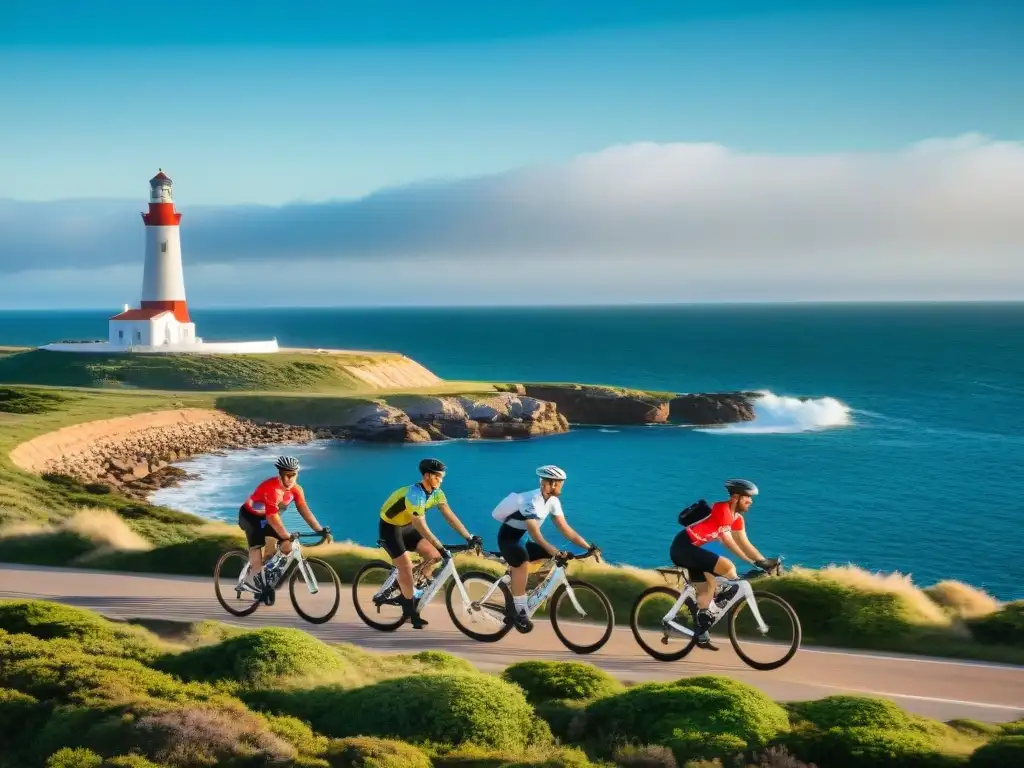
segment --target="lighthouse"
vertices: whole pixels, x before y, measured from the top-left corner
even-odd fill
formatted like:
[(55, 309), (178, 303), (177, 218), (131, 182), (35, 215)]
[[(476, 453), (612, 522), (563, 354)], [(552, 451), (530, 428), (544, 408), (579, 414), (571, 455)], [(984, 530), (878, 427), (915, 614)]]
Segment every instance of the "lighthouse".
[(123, 312), (111, 318), (109, 324), (109, 343), (119, 346), (148, 348), (157, 347), (182, 347), (196, 344), (195, 327), (190, 318), (186, 301), (181, 253), (180, 230), (181, 213), (175, 210), (172, 180), (161, 170), (149, 181), (150, 189), (148, 211), (141, 214), (145, 227), (145, 256), (140, 307), (136, 309), (125, 308)]

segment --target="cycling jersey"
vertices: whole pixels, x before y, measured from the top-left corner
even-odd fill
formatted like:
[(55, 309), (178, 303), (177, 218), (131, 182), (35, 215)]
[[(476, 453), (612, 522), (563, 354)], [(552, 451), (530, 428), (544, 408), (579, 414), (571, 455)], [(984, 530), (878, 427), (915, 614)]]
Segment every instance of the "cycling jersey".
[(691, 525), (685, 529), (693, 543), (699, 546), (717, 539), (724, 533), (730, 531), (744, 531), (745, 524), (742, 516), (734, 513), (730, 509), (729, 502), (724, 501), (713, 504), (710, 515)]
[(541, 525), (549, 515), (564, 517), (559, 497), (551, 496), (545, 501), (540, 488), (523, 493), (512, 493), (505, 497), (495, 508), (492, 512), (492, 517), (496, 520), (500, 521), (511, 527), (526, 531), (526, 520), (535, 520)]
[(411, 523), (414, 517), (419, 517), (424, 515), (427, 509), (447, 502), (445, 495), (440, 488), (436, 489), (428, 494), (420, 482), (412, 485), (400, 487), (391, 494), (381, 507), (380, 516), (382, 520), (397, 526), (403, 526)]
[(279, 514), (285, 511), (288, 506), (293, 500), (297, 503), (305, 503), (304, 493), (301, 487), (296, 483), (290, 488), (285, 488), (279, 477), (275, 476), (260, 483), (251, 496), (244, 502), (243, 507), (252, 514), (262, 516)]

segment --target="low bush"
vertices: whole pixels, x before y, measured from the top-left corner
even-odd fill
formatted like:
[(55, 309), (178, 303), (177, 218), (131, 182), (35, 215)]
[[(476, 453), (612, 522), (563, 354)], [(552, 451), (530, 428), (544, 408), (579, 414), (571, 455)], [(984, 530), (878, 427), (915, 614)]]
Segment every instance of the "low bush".
[(354, 737), (331, 741), (324, 755), (332, 768), (431, 768), (431, 760), (423, 751), (409, 744), (394, 740), (368, 737)]
[(0, 387), (0, 412), (14, 414), (40, 414), (61, 409), (61, 405), (70, 399), (65, 395), (56, 392), (34, 389), (26, 389), (7, 387)]
[(577, 662), (539, 661), (526, 661), (512, 664), (503, 671), (502, 678), (521, 687), (526, 692), (527, 700), (534, 704), (546, 701), (571, 699), (588, 700), (610, 695), (625, 690), (620, 682), (603, 670), (588, 664)]
[(74, 640), (78, 650), (85, 653), (130, 658), (146, 661), (156, 658), (165, 649), (155, 636), (141, 628), (112, 622), (90, 611), (43, 600), (0, 601), (0, 628), (12, 634), (25, 633), (44, 640), (57, 638)]
[(317, 676), (329, 676), (342, 670), (345, 664), (334, 649), (307, 633), (298, 629), (267, 627), (228, 638), (218, 643), (175, 654), (167, 654), (156, 663), (157, 668), (170, 672), (186, 680), (232, 680), (251, 686), (270, 684), (277, 685), (289, 678), (311, 678)]
[(679, 764), (671, 750), (665, 746), (651, 745), (640, 746), (634, 745), (624, 745), (617, 748), (613, 755), (614, 764), (623, 768), (678, 768)]
[(700, 676), (669, 683), (651, 683), (639, 685), (624, 692), (595, 701), (587, 709), (585, 729), (587, 737), (608, 754), (621, 743), (637, 742), (671, 747), (678, 760), (716, 757), (764, 746), (789, 727), (789, 719), (785, 710), (757, 689), (734, 680), (716, 676)]
[(478, 673), (477, 668), (469, 661), (453, 654), (434, 650), (427, 650), (410, 655), (409, 659), (424, 665), (433, 671), (442, 672), (453, 672)]
[(481, 749), (477, 747), (469, 746), (456, 750), (433, 755), (432, 763), (435, 768), (598, 768), (597, 764), (591, 762), (585, 752), (575, 747), (547, 747), (530, 749), (523, 753), (514, 753)]
[(414, 743), (473, 744), (488, 748), (520, 751), (532, 742), (550, 740), (550, 729), (538, 729), (539, 721), (520, 689), (497, 678), (481, 674), (447, 673), (424, 673), (415, 676), (396, 678), (350, 690), (332, 686), (299, 691), (267, 691), (249, 700), (275, 713), (292, 715), (310, 723), (316, 731), (332, 737), (369, 736), (398, 739)]
[(1014, 764), (1021, 765), (1024, 761), (1024, 735), (1001, 736), (986, 744), (979, 747), (970, 757), (968, 764), (971, 768), (1007, 768)]
[(999, 611), (967, 620), (967, 624), (974, 638), (983, 643), (1024, 647), (1024, 599), (1007, 604)]

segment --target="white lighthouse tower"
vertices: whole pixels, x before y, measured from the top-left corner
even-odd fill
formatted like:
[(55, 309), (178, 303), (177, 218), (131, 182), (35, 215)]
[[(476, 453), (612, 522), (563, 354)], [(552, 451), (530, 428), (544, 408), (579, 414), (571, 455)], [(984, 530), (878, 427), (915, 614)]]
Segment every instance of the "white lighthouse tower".
[(150, 181), (149, 211), (141, 214), (145, 225), (145, 255), (140, 309), (127, 309), (109, 320), (109, 343), (120, 346), (149, 348), (154, 347), (187, 347), (197, 343), (195, 327), (190, 318), (186, 301), (180, 241), (180, 223), (182, 215), (175, 210), (172, 193), (173, 182), (161, 169)]

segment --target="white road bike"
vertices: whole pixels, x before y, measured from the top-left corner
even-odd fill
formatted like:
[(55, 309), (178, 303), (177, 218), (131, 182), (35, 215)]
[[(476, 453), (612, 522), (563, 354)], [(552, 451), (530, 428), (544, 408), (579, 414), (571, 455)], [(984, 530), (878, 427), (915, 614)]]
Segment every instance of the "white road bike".
[[(723, 606), (712, 603), (716, 625), (723, 619), (728, 620), (728, 635), (735, 652), (750, 667), (760, 670), (772, 670), (783, 666), (796, 654), (803, 636), (799, 617), (789, 603), (773, 593), (753, 589), (750, 580), (763, 576), (782, 575), (782, 561), (780, 557), (778, 566), (767, 572), (757, 568), (732, 581), (716, 575), (716, 595), (730, 584), (738, 585), (737, 593)], [(677, 661), (686, 656), (696, 645), (695, 633), (696, 591), (685, 568), (676, 567), (656, 568), (667, 579), (671, 576), (686, 584), (682, 591), (666, 586), (653, 586), (641, 593), (631, 609), (630, 624), (635, 639), (647, 654), (660, 661)], [(761, 661), (750, 656), (755, 649), (742, 645), (749, 639), (758, 648), (781, 648), (783, 655), (768, 661)], [(646, 630), (652, 631), (653, 637), (660, 637), (660, 646), (668, 646), (672, 640), (680, 644), (674, 651), (660, 650), (641, 635)], [(772, 630), (790, 634), (785, 641), (765, 641)], [(770, 611), (771, 624), (765, 621), (763, 613)]]
[[(249, 553), (242, 549), (228, 551), (221, 556), (214, 568), (215, 594), (221, 606), (232, 615), (242, 617), (252, 614), (262, 603), (273, 605), (276, 599), (276, 588), (292, 568), (288, 584), (290, 600), (297, 614), (306, 621), (315, 624), (322, 624), (334, 617), (340, 605), (341, 583), (336, 571), (324, 560), (304, 556), (300, 538), (321, 538), (320, 543), (305, 545), (311, 548), (327, 542), (318, 533), (303, 534), (295, 532), (290, 535), (291, 551), (287, 556), (280, 553), (280, 541), (277, 545), (277, 561), (271, 569), (263, 568), (270, 589), (260, 600), (246, 582), (250, 572)], [(313, 613), (303, 608), (297, 598), (297, 586), (300, 576), (309, 594), (319, 596), (318, 601), (327, 611)], [(223, 577), (227, 583), (222, 588), (221, 581)]]
[[(550, 600), (548, 613), (554, 632), (566, 647), (578, 654), (587, 654), (595, 652), (605, 645), (610, 638), (614, 627), (614, 612), (611, 602), (601, 590), (589, 582), (567, 576), (566, 567), (569, 560), (596, 557), (600, 560), (600, 550), (595, 549), (579, 556), (570, 552), (567, 558), (555, 557), (545, 561), (539, 572), (549, 569), (545, 576), (527, 595), (527, 614), (530, 619)], [(449, 614), (456, 627), (468, 637), (483, 642), (494, 642), (503, 638), (513, 628), (512, 617), (514, 603), (510, 588), (511, 574), (508, 568), (500, 578), (480, 571), (469, 571), (462, 576), (464, 584), (480, 580), (485, 586), (484, 594), (467, 605), (461, 613), (456, 610), (450, 588), (446, 600)], [(502, 626), (495, 632), (481, 633), (475, 627), (475, 619), (481, 614), (502, 616)], [(596, 638), (586, 642), (577, 642), (567, 637), (567, 632), (579, 631), (596, 634)], [(488, 557), (504, 562), (500, 552), (487, 552)], [(561, 615), (559, 609), (564, 608), (570, 609)], [(495, 600), (495, 593), (501, 595), (501, 600)]]
[[(409, 620), (402, 608), (401, 599), (402, 595), (398, 581), (398, 568), (392, 563), (382, 560), (374, 560), (361, 567), (353, 579), (352, 592), (354, 607), (361, 620), (372, 628), (381, 631), (395, 631)], [(469, 606), (470, 600), (456, 567), (453, 556), (447, 559), (442, 567), (431, 577), (426, 576), (425, 570), (439, 559), (423, 559), (413, 568), (413, 579), (415, 592), (414, 603), (416, 612), (420, 613), (447, 584), (446, 600), (450, 612), (453, 591), (457, 589), (464, 605)], [(480, 613), (481, 628), (489, 627), (496, 632), (504, 628), (502, 607), (497, 605), (495, 613)], [(475, 545), (451, 545), (444, 548), (451, 554), (470, 551), (481, 555), (480, 548)]]

